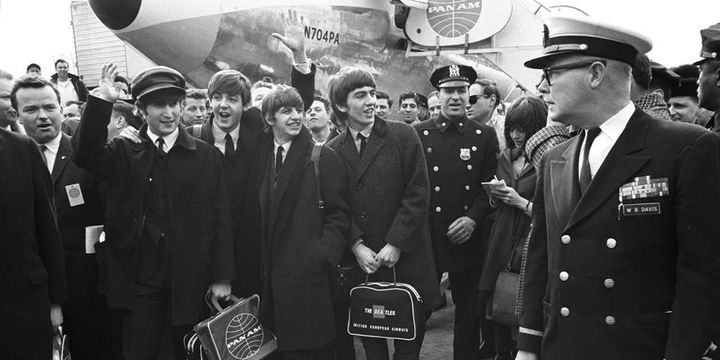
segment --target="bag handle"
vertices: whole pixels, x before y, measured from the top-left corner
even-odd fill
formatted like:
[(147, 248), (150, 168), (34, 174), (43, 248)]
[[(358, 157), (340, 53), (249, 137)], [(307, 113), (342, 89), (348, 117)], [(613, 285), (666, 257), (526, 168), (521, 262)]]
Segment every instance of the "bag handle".
[[(393, 282), (395, 286), (397, 285), (396, 272), (394, 265), (392, 268), (393, 272)], [(367, 285), (369, 278), (370, 274), (368, 273), (367, 272), (366, 277), (364, 284)]]
[[(205, 301), (208, 306), (211, 310), (216, 310), (218, 313), (223, 311), (226, 307), (222, 307), (219, 303), (218, 298), (214, 297), (208, 292), (205, 297)], [(238, 303), (242, 300), (241, 299), (231, 294), (229, 297), (229, 303), (230, 301), (233, 305)]]

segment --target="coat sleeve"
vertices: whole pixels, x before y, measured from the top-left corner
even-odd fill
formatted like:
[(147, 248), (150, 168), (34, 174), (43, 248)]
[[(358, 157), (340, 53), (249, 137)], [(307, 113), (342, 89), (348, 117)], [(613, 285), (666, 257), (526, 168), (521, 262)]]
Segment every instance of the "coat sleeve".
[(677, 191), (675, 196), (676, 230), (678, 250), (675, 299), (673, 304), (665, 355), (668, 360), (683, 359), (697, 359), (707, 347), (711, 335), (718, 335), (718, 299), (720, 299), (720, 242), (718, 238), (720, 231), (720, 212), (716, 209), (720, 201), (720, 187), (717, 182), (720, 177), (720, 138), (715, 134), (708, 132), (702, 135), (680, 155)]
[(518, 350), (528, 351), (533, 353), (540, 354), (541, 345), (544, 327), (543, 318), (543, 301), (548, 278), (547, 269), (547, 237), (545, 213), (544, 184), (543, 174), (545, 164), (543, 159), (540, 174), (537, 178), (536, 192), (533, 200), (532, 229), (528, 244), (522, 294), (522, 304), (519, 322), (519, 328), (517, 344)]
[(333, 150), (324, 146), (321, 153), (320, 166), (321, 189), (325, 206), (325, 215), (320, 242), (329, 263), (334, 267), (338, 264), (348, 244), (351, 213), (349, 203), (349, 196), (347, 176), (347, 171), (342, 160)]
[(48, 274), (48, 286), (51, 304), (63, 304), (68, 298), (64, 254), (59, 232), (54, 204), (53, 187), (51, 178), (43, 161), (38, 148), (32, 141), (28, 140), (27, 144), (31, 155), (34, 202), (36, 233), (39, 255)]
[(106, 142), (108, 133), (107, 128), (111, 117), (113, 104), (91, 95), (89, 96), (79, 124), (75, 134), (72, 138), (73, 160), (79, 167), (86, 169), (104, 178), (108, 177), (112, 163), (112, 146)]
[(206, 189), (214, 189), (215, 192), (213, 196), (214, 201), (209, 202), (213, 205), (214, 218), (213, 228), (215, 232), (211, 252), (211, 270), (210, 274), (212, 283), (217, 283), (223, 281), (235, 281), (234, 248), (232, 230), (230, 203), (226, 179), (219, 152), (212, 150), (208, 155), (209, 176), (207, 177), (208, 183), (213, 183)]
[(398, 134), (394, 134), (390, 129), (390, 136), (396, 136), (395, 140), (399, 148), (404, 180), (404, 190), (400, 208), (396, 214), (384, 240), (407, 253), (413, 253), (420, 245), (417, 240), (417, 234), (427, 226), (428, 216), (428, 211), (430, 204), (430, 187), (426, 161), (423, 151), (421, 142), (414, 128), (402, 124), (397, 127)]
[[(482, 159), (482, 163), (480, 171), (480, 182), (486, 182), (491, 180), (497, 168), (498, 160), (497, 156), (499, 149), (498, 140), (495, 131), (492, 127), (487, 127), (486, 132), (489, 135), (486, 137), (484, 153), (485, 157)], [(479, 188), (478, 195), (474, 200), (472, 207), (469, 208), (466, 215), (472, 219), (478, 224), (482, 222), (492, 210), (487, 192), (482, 189), (482, 185), (479, 183), (475, 185)]]
[(314, 99), (316, 66), (312, 63), (310, 73), (304, 74), (297, 70), (295, 66), (292, 66), (291, 75), (291, 86), (297, 89), (303, 101), (305, 111), (312, 105)]

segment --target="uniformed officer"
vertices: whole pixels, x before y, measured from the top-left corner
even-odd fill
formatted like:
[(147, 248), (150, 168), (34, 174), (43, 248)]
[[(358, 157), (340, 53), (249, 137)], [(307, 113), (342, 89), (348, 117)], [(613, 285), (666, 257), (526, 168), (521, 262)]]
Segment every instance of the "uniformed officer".
[(698, 81), (698, 93), (699, 105), (704, 108), (715, 112), (715, 114), (706, 125), (707, 128), (716, 133), (720, 134), (720, 22), (705, 29), (701, 30), (702, 45), (701, 56), (703, 59), (695, 63), (700, 69), (700, 75)]
[[(487, 330), (483, 326), (483, 335), (491, 333), (492, 327), (487, 320), (477, 315), (479, 282), (489, 229), (485, 220), (491, 211), (487, 195), (480, 183), (492, 179), (497, 164), (498, 142), (494, 130), (490, 127), (468, 119), (465, 111), (468, 100), (468, 88), (477, 76), (473, 68), (461, 65), (450, 65), (436, 69), (429, 80), (438, 89), (441, 106), (440, 115), (433, 120), (427, 120), (415, 125), (423, 145), (428, 168), (431, 187), (430, 226), (436, 260), (440, 272), (448, 272), (453, 300), (456, 306), (453, 345), (454, 359), (475, 359), (479, 357), (481, 320), (488, 323)], [(493, 349), (488, 343), (485, 348)]]
[(656, 120), (637, 108), (630, 100), (631, 67), (637, 55), (648, 52), (652, 46), (650, 40), (641, 34), (588, 17), (555, 16), (546, 19), (543, 55), (524, 63), (528, 67), (543, 70), (545, 76), (538, 88), (549, 105), (549, 119), (580, 128), (579, 135), (547, 151), (541, 163), (533, 210), (533, 230), (529, 241), (518, 340), (518, 359), (572, 360), (617, 359), (650, 360), (698, 359), (708, 346), (711, 332), (718, 327), (717, 305), (720, 280), (720, 211), (720, 188), (714, 180), (720, 178), (720, 138), (696, 125)]

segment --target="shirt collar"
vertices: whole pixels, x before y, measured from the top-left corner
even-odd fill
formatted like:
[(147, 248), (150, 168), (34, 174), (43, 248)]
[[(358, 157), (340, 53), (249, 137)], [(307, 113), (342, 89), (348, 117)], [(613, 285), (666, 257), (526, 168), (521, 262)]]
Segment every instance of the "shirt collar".
[[(223, 130), (218, 127), (215, 122), (212, 122), (212, 131), (213, 137), (216, 142), (219, 142), (224, 141), (225, 137), (227, 133)], [(230, 134), (233, 141), (233, 142), (237, 142), (239, 135), (240, 127), (238, 123), (238, 126), (229, 133)]]
[[(168, 150), (172, 149), (179, 135), (179, 130), (177, 127), (172, 133), (163, 137), (164, 142), (165, 146)], [(157, 145), (157, 139), (160, 137), (151, 132), (150, 129), (147, 129), (147, 134), (151, 141), (152, 141), (153, 145)]]
[(633, 114), (635, 110), (635, 105), (630, 101), (626, 106), (617, 113), (603, 123), (600, 127), (601, 131), (608, 136), (614, 141), (616, 141), (622, 133)]
[(467, 116), (460, 117), (453, 119), (447, 118), (441, 113), (434, 119), (434, 123), (437, 128), (444, 134), (451, 125), (456, 124), (456, 129), (457, 127), (458, 132), (463, 133), (464, 131), (464, 123)]
[(62, 136), (62, 132), (59, 132), (59, 133), (55, 138), (44, 144), (48, 151), (53, 152), (51, 153), (57, 154)]
[(274, 150), (276, 153), (278, 146), (282, 146), (285, 154), (287, 154), (292, 143), (292, 140), (286, 143), (281, 145), (274, 139), (273, 138), (274, 146)]
[(366, 127), (359, 131), (355, 130), (350, 127), (348, 127), (348, 131), (349, 131), (353, 139), (357, 139), (357, 134), (360, 133), (367, 139), (369, 139), (370, 134), (371, 135), (374, 122), (372, 123), (367, 125)]

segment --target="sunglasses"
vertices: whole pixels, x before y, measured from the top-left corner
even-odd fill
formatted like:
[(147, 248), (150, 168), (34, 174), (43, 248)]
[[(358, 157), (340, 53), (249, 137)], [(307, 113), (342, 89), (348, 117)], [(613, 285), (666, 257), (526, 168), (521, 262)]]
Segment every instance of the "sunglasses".
[(488, 98), (493, 95), (489, 95), (491, 96), (485, 95), (473, 95), (469, 96), (469, 104), (472, 105), (476, 104), (480, 97)]
[(602, 59), (596, 59), (592, 60), (589, 60), (571, 63), (565, 64), (560, 65), (552, 67), (547, 67), (542, 69), (543, 73), (543, 77), (538, 87), (542, 82), (543, 80), (547, 81), (548, 86), (552, 86), (551, 82), (551, 78), (554, 73), (559, 71), (577, 69), (586, 67), (598, 62), (602, 63), (604, 66), (608, 66), (606, 60)]

